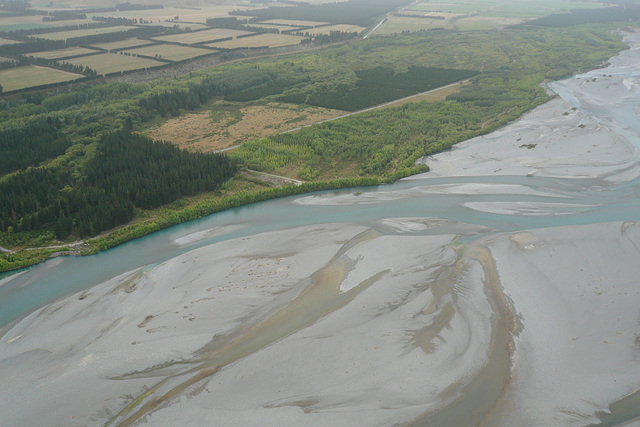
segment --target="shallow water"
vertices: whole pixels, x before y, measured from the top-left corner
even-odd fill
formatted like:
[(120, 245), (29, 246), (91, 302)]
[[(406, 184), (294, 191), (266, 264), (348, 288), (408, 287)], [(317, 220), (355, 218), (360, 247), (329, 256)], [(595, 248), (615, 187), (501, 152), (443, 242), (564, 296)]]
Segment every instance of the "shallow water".
[[(230, 239), (303, 225), (338, 222), (362, 224), (387, 233), (380, 221), (387, 218), (418, 217), (445, 219), (485, 226), (501, 231), (625, 220), (640, 220), (640, 181), (613, 185), (595, 181), (591, 179), (567, 180), (551, 178), (500, 176), (496, 177), (435, 178), (416, 179), (372, 188), (359, 188), (333, 192), (317, 193), (316, 197), (333, 197), (363, 192), (354, 200), (363, 199), (373, 192), (374, 200), (368, 203), (324, 206), (299, 204), (295, 201), (309, 196), (298, 196), (263, 202), (237, 208), (164, 230), (90, 257), (61, 257), (31, 268), (22, 274), (6, 273), (0, 276), (0, 325), (4, 325), (50, 301), (95, 285), (124, 272), (159, 263), (195, 248)], [(501, 184), (519, 184), (548, 194), (548, 196), (511, 194), (428, 194), (430, 186), (457, 183), (478, 183), (489, 187)], [(503, 214), (478, 211), (466, 207), (472, 203), (495, 203), (500, 202), (545, 203), (563, 204), (561, 208), (542, 211), (535, 215)], [(175, 243), (178, 239), (192, 242), (182, 245)], [(208, 237), (206, 230), (212, 230), (213, 237)], [(413, 233), (428, 234), (428, 229)], [(191, 240), (183, 237), (196, 234)]]
[[(196, 248), (231, 239), (299, 226), (337, 222), (359, 224), (372, 228), (381, 234), (423, 235), (456, 233), (465, 234), (465, 228), (458, 223), (469, 223), (469, 239), (496, 232), (619, 221), (640, 220), (640, 178), (632, 175), (629, 179), (613, 181), (602, 176), (598, 178), (555, 178), (535, 176), (498, 176), (434, 177), (427, 174), (390, 185), (317, 193), (262, 202), (229, 210), (165, 230), (93, 256), (80, 258), (64, 257), (49, 261), (21, 272), (0, 274), (0, 328), (48, 302), (93, 286), (125, 272), (140, 268), (148, 268)], [(640, 119), (637, 113), (640, 101), (640, 70), (634, 65), (640, 63), (640, 53), (629, 52), (612, 61), (611, 67), (552, 84), (552, 88), (577, 109), (640, 149)], [(612, 91), (607, 91), (589, 82), (593, 79), (605, 78), (604, 74), (623, 80), (624, 91), (612, 84)], [(632, 419), (638, 412), (613, 405), (615, 423)], [(424, 226), (397, 226), (406, 218), (428, 219), (432, 222)], [(384, 220), (396, 219), (395, 223)]]

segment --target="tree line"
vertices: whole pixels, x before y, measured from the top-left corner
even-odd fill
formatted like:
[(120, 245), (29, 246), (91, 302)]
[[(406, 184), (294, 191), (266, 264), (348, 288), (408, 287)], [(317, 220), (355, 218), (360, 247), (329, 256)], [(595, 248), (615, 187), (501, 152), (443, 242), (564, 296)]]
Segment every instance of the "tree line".
[(86, 237), (130, 221), (136, 208), (149, 209), (171, 202), (181, 197), (213, 190), (235, 174), (238, 167), (225, 156), (214, 154), (189, 153), (169, 143), (153, 141), (143, 136), (124, 130), (103, 136), (100, 142), (97, 155), (85, 165), (84, 174), (78, 176), (62, 165), (58, 167), (31, 167), (7, 176), (0, 183), (0, 231), (14, 233), (51, 230), (58, 239), (64, 239), (70, 234)]

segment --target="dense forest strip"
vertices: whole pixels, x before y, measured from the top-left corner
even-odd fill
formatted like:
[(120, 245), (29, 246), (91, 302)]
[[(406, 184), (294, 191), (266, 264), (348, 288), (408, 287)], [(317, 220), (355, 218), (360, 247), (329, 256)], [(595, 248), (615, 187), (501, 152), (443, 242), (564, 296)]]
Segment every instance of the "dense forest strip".
[(165, 142), (154, 142), (145, 137), (126, 131), (121, 131), (103, 136), (98, 155), (86, 165), (86, 177), (79, 179), (63, 168), (33, 168), (13, 174), (0, 182), (0, 231), (9, 235), (48, 229), (53, 231), (57, 239), (64, 239), (73, 233), (81, 238), (93, 235), (127, 222), (133, 218), (134, 208), (149, 209), (170, 203), (181, 197), (214, 190), (236, 173), (237, 167), (225, 156), (214, 154), (189, 153)]

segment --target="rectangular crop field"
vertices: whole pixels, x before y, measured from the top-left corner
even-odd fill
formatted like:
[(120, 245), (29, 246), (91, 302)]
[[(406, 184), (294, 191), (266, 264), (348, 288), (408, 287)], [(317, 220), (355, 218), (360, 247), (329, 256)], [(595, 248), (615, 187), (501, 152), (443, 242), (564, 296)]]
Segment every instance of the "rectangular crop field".
[(403, 31), (414, 31), (429, 30), (435, 28), (453, 29), (453, 25), (447, 20), (427, 18), (393, 16), (392, 16), (380, 26), (377, 28), (374, 34), (379, 35), (385, 35), (389, 34), (400, 33)]
[(161, 9), (157, 9), (137, 10), (87, 14), (88, 17), (97, 16), (117, 17), (142, 19), (155, 25), (163, 25), (167, 20), (171, 20), (177, 16), (179, 17), (178, 21), (199, 23), (204, 24), (207, 18), (222, 17), (228, 16), (228, 12), (239, 9), (247, 9), (250, 7), (240, 6), (235, 2), (221, 2), (228, 4), (206, 5), (199, 5), (197, 9), (189, 9), (177, 7), (166, 6)]
[(301, 27), (281, 25), (270, 24), (260, 23), (253, 23), (248, 25), (252, 27), (257, 27), (267, 29), (275, 29), (282, 32), (285, 31), (293, 31), (298, 30), (303, 27)]
[(172, 28), (176, 26), (182, 29), (190, 28), (193, 31), (205, 29), (210, 28), (209, 26), (200, 23), (184, 22), (166, 21), (161, 22), (157, 22), (149, 24), (143, 24), (149, 26), (157, 26), (168, 27)]
[(66, 62), (76, 65), (88, 66), (97, 71), (98, 74), (108, 74), (114, 72), (148, 68), (163, 65), (163, 63), (150, 59), (112, 53), (101, 54), (71, 59)]
[(187, 44), (193, 44), (211, 41), (210, 42), (230, 37), (236, 37), (240, 35), (252, 34), (251, 32), (239, 30), (216, 28), (214, 29), (194, 32), (182, 34), (178, 34), (166, 36), (155, 37), (154, 40)]
[(27, 55), (39, 58), (52, 59), (66, 58), (76, 56), (99, 53), (99, 51), (92, 49), (80, 47), (72, 47), (63, 49), (46, 51), (36, 52)]
[(72, 73), (50, 68), (30, 65), (30, 66), (10, 68), (11, 69), (0, 70), (0, 82), (4, 92), (35, 86), (69, 81), (84, 77), (83, 75)]
[(0, 46), (5, 45), (21, 43), (23, 42), (21, 42), (8, 39), (0, 38)]
[(427, 2), (422, 2), (406, 9), (407, 12), (414, 11), (436, 11), (458, 13), (485, 12), (491, 16), (517, 17), (518, 16), (542, 16), (565, 10), (576, 9), (587, 9), (604, 7), (602, 3), (575, 0), (521, 0), (508, 2), (501, 0), (443, 0), (445, 1)]
[(359, 33), (365, 30), (366, 28), (355, 25), (343, 24), (334, 25), (326, 26), (311, 29), (301, 30), (305, 33), (309, 32), (307, 33), (314, 35), (319, 35), (330, 34), (331, 31), (352, 32), (357, 32)]
[(85, 29), (66, 31), (47, 33), (43, 34), (39, 34), (33, 37), (43, 38), (51, 40), (64, 40), (79, 37), (91, 35), (106, 34), (108, 33), (126, 31), (135, 28), (131, 26), (115, 26), (113, 27), (105, 27), (99, 28)]
[(153, 42), (146, 40), (139, 39), (135, 38), (125, 39), (125, 40), (110, 42), (93, 44), (92, 46), (102, 49), (106, 49), (108, 51), (116, 49), (120, 49), (136, 47), (152, 44)]
[(511, 25), (516, 25), (522, 23), (523, 19), (519, 18), (480, 16), (473, 16), (459, 19), (455, 21), (456, 28), (460, 30), (488, 30)]
[(150, 57), (154, 57), (158, 56), (160, 58), (172, 61), (179, 61), (187, 59), (194, 58), (205, 55), (215, 53), (214, 50), (183, 46), (178, 45), (161, 44), (146, 46), (134, 49), (125, 50), (128, 52), (138, 55), (142, 55)]
[(323, 22), (299, 20), (275, 19), (271, 19), (269, 20), (265, 20), (260, 22), (260, 24), (265, 24), (282, 25), (289, 26), (310, 27), (315, 27), (330, 24), (327, 22)]
[(215, 42), (207, 45), (208, 46), (229, 49), (247, 47), (247, 48), (268, 46), (269, 47), (277, 47), (298, 44), (305, 37), (297, 36), (268, 33), (254, 36), (219, 42)]

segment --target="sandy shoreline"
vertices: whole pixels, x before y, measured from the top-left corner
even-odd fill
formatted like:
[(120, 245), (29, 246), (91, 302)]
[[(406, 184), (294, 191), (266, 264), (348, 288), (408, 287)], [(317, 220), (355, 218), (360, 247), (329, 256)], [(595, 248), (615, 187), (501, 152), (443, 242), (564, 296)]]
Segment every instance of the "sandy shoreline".
[[(640, 223), (633, 221), (601, 221), (499, 232), (487, 226), (405, 212), (364, 225), (341, 223), (311, 225), (252, 235), (194, 249), (157, 265), (133, 271), (39, 309), (14, 325), (0, 338), (0, 379), (11, 386), (0, 389), (0, 425), (208, 425), (214, 420), (221, 425), (413, 425), (580, 426), (599, 422), (598, 415), (640, 388), (640, 287)], [(630, 71), (640, 63), (640, 50), (629, 50), (612, 61), (604, 79), (602, 69), (553, 86), (560, 91), (575, 91), (574, 106), (558, 97), (495, 133), (471, 140), (426, 160), (433, 172), (413, 179), (447, 176), (504, 176), (503, 181), (423, 182), (411, 188), (394, 187), (364, 194), (331, 193), (297, 198), (293, 204), (311, 206), (366, 206), (450, 196), (462, 213), (506, 217), (569, 217), (620, 201), (601, 196), (620, 192), (622, 201), (637, 195), (640, 160), (635, 144), (640, 138), (640, 120), (613, 101), (625, 95), (628, 109), (640, 104), (640, 77)], [(185, 246), (224, 231), (213, 228), (175, 237), (174, 245)], [(628, 38), (632, 46), (640, 46), (639, 34)]]

